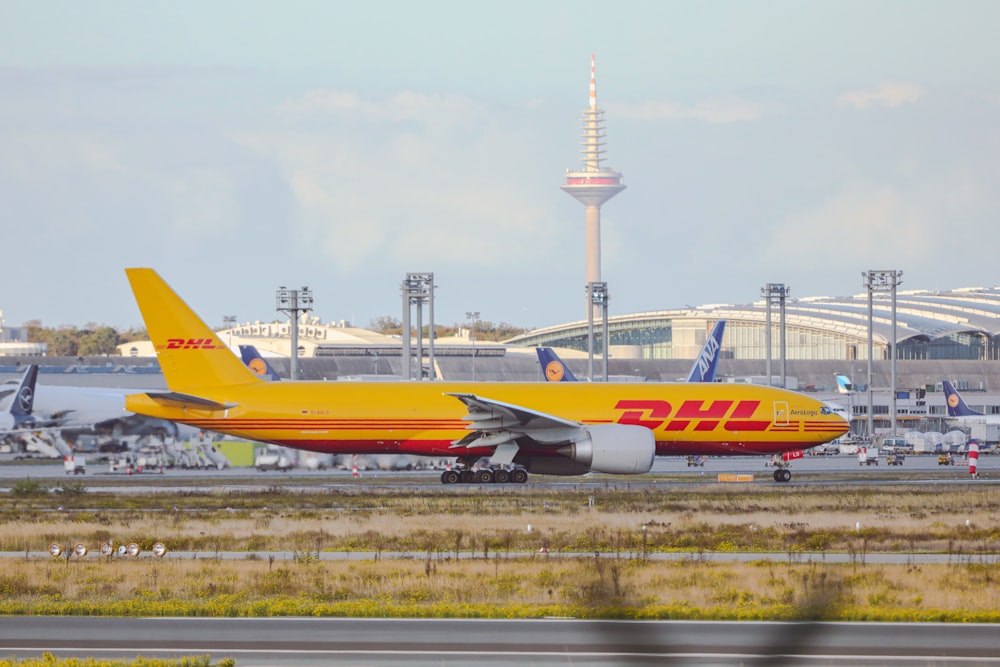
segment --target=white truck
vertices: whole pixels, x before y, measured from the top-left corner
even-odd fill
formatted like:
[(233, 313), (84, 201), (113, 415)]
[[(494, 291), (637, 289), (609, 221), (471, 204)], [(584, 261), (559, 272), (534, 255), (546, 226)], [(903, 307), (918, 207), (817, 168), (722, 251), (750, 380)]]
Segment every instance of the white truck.
[(292, 468), (292, 462), (288, 456), (279, 452), (265, 450), (256, 456), (255, 461), (255, 466), (258, 471), (277, 470), (282, 472), (286, 472)]
[(858, 454), (859, 465), (878, 465), (879, 461), (879, 451), (877, 447), (867, 446), (869, 447), (859, 447), (857, 456)]
[(86, 460), (85, 456), (77, 454), (64, 456), (64, 470), (66, 475), (86, 474)]

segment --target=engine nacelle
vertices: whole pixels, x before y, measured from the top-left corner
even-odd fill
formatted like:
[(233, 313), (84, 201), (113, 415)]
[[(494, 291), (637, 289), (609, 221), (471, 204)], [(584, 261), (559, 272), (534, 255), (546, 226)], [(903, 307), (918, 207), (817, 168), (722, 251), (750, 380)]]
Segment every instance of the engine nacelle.
[(570, 459), (591, 471), (618, 474), (639, 474), (647, 472), (651, 469), (655, 454), (655, 439), (651, 430), (637, 425), (611, 424), (601, 424), (588, 427), (584, 438), (557, 450)]

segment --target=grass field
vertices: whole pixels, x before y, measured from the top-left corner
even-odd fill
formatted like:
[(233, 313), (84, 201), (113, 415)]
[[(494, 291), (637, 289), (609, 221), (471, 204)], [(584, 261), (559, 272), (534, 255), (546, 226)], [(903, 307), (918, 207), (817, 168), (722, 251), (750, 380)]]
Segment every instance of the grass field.
[[(989, 486), (728, 486), (712, 484), (657, 487), (457, 487), (310, 489), (281, 487), (204, 492), (111, 493), (25, 482), (0, 498), (0, 552), (43, 552), (50, 543), (87, 545), (93, 553), (84, 558), (9, 557), (0, 560), (0, 614), (229, 615), (300, 615), (503, 617), (573, 616), (628, 618), (715, 618), (999, 621), (1000, 617), (1000, 489)], [(172, 551), (164, 558), (104, 559), (94, 554), (103, 541), (136, 542), (147, 550), (160, 540)], [(948, 565), (871, 564), (865, 555), (878, 552), (954, 554)], [(708, 562), (703, 554), (734, 551), (786, 553), (780, 561)], [(185, 558), (175, 552), (246, 552), (243, 559)], [(366, 552), (365, 560), (319, 560), (315, 554), (330, 551)], [(678, 560), (646, 559), (643, 555), (671, 551), (688, 555)], [(849, 563), (824, 563), (823, 553), (850, 553)], [(408, 552), (407, 558), (385, 559), (384, 552)]]

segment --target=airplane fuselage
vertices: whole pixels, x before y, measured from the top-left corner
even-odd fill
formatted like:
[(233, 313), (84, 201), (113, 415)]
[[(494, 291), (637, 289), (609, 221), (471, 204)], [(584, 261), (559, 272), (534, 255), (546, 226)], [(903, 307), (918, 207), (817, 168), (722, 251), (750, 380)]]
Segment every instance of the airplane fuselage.
[[(465, 393), (523, 406), (585, 424), (632, 424), (649, 428), (654, 434), (656, 455), (718, 454), (725, 455), (761, 455), (812, 447), (829, 441), (848, 431), (846, 422), (812, 397), (766, 387), (744, 385), (704, 384), (696, 388), (683, 384), (367, 382), (284, 382), (235, 385), (218, 388), (199, 388), (198, 395), (232, 407), (225, 409), (200, 409), (157, 400), (146, 395), (130, 395), (125, 402), (128, 410), (243, 438), (328, 453), (398, 453), (434, 456), (489, 455), (493, 449), (486, 447), (456, 451), (451, 444), (469, 434), (467, 408), (451, 394)], [(553, 449), (520, 442), (523, 454), (553, 456)]]

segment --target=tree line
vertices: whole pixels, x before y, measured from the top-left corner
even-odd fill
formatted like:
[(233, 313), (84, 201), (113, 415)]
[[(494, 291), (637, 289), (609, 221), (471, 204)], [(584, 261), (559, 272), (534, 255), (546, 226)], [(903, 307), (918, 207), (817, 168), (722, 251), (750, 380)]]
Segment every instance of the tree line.
[[(528, 332), (528, 328), (520, 327), (504, 322), (496, 323), (486, 320), (475, 320), (471, 324), (435, 325), (434, 330), (436, 338), (456, 335), (461, 329), (470, 329), (475, 340), (498, 342)], [(370, 321), (368, 328), (372, 331), (389, 336), (402, 336), (402, 321), (398, 318), (391, 316), (381, 316)], [(423, 337), (428, 337), (430, 332), (430, 325), (424, 325), (421, 332)]]
[(92, 356), (115, 355), (119, 344), (148, 339), (148, 333), (144, 330), (129, 329), (123, 333), (109, 326), (90, 323), (79, 329), (75, 326), (43, 327), (39, 321), (31, 321), (26, 324), (27, 342), (47, 344), (47, 356)]
[[(117, 346), (124, 343), (149, 339), (145, 329), (131, 329), (121, 332), (109, 326), (89, 323), (80, 328), (75, 326), (43, 327), (38, 320), (26, 323), (27, 342), (47, 344), (47, 356), (95, 356), (114, 355), (118, 353)], [(495, 323), (485, 320), (477, 320), (467, 325), (434, 325), (435, 337), (453, 336), (463, 329), (470, 329), (475, 340), (497, 342), (525, 333), (529, 330), (505, 322)], [(391, 316), (382, 316), (371, 320), (369, 330), (388, 336), (402, 336), (402, 320)], [(423, 337), (429, 336), (429, 326), (425, 325), (422, 332)]]

